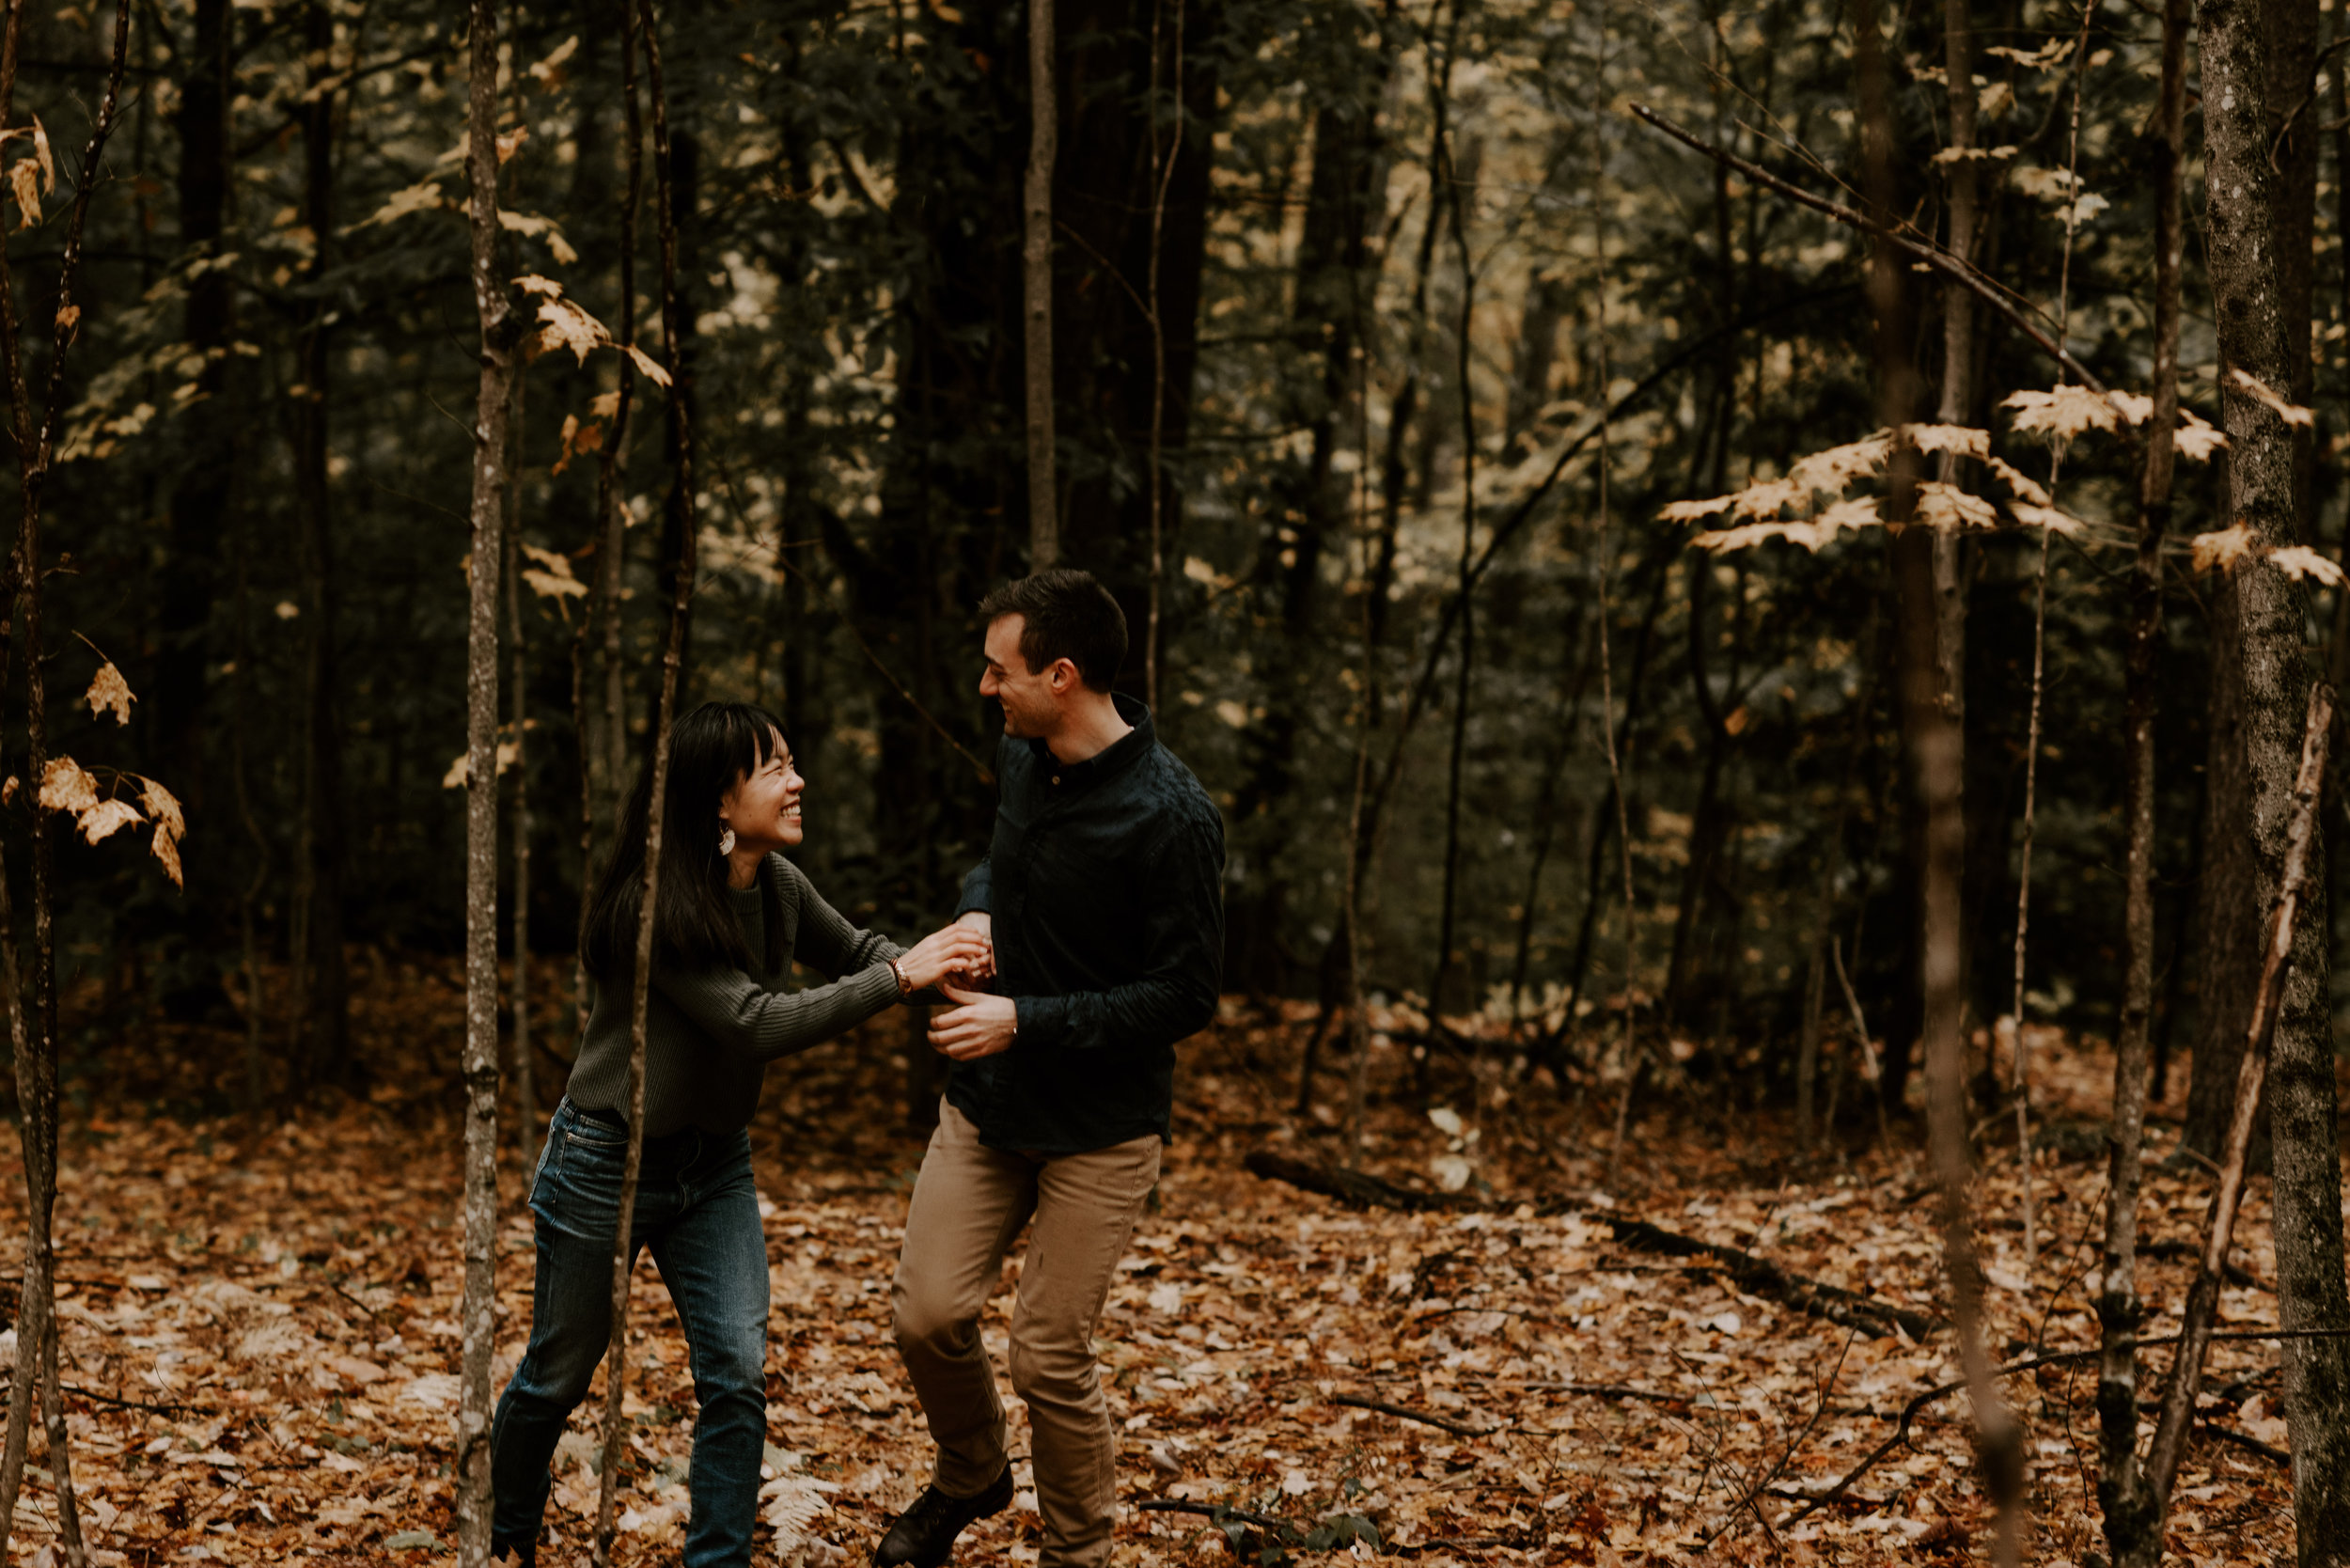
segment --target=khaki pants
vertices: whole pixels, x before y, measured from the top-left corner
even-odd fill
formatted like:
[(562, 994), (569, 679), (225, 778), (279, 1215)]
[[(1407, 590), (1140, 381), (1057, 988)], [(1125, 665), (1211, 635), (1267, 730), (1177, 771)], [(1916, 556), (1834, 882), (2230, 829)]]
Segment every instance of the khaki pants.
[(1114, 1440), (1090, 1340), (1111, 1279), (1160, 1165), (1161, 1143), (1155, 1134), (1088, 1153), (1039, 1158), (982, 1147), (972, 1121), (942, 1100), (939, 1123), (926, 1152), (912, 1200), (892, 1296), (898, 1342), (938, 1450), (933, 1483), (951, 1496), (976, 1496), (999, 1476), (1008, 1459), (1006, 1418), (977, 1324), (1008, 1249), (1025, 1224), (1035, 1219), (1011, 1319), (1009, 1370), (1013, 1388), (1028, 1405), (1037, 1497), (1045, 1532), (1040, 1568), (1099, 1568), (1109, 1560), (1116, 1501)]

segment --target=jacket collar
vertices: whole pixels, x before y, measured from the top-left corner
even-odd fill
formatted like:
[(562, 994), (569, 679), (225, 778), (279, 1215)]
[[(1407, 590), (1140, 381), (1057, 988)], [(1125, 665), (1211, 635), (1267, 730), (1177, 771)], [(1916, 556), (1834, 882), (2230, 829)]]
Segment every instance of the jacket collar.
[(1113, 693), (1113, 700), (1120, 716), (1131, 726), (1130, 732), (1090, 758), (1073, 763), (1060, 762), (1042, 740), (1030, 739), (1027, 743), (1038, 765), (1068, 787), (1089, 786), (1127, 772), (1156, 746), (1154, 726), (1150, 710), (1138, 699), (1122, 693)]

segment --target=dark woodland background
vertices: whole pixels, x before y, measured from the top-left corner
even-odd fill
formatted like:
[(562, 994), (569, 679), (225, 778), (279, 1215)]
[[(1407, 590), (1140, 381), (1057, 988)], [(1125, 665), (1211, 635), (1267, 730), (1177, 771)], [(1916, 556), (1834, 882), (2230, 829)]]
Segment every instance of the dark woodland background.
[[(1650, 133), (1622, 111), (1636, 100), (1820, 189), (1857, 180), (1850, 17), (1811, 0), (1737, 7), (1061, 0), (1055, 372), (1066, 557), (1115, 585), (1136, 634), (1121, 686), (1145, 696), (1152, 407), (1163, 392), (1165, 563), (1156, 580), (1159, 722), (1228, 814), (1228, 990), (1336, 999), (1356, 747), (1368, 714), (1362, 979), (1371, 992), (1510, 1018), (1531, 1064), (1559, 1058), (1632, 997), (1697, 1076), (1755, 1100), (1791, 1096), (1798, 1037), (1841, 1022), (1833, 958), (1849, 965), (1900, 1103), (1918, 1029), (1915, 827), (1902, 805), (1886, 540), (1709, 556), (1659, 506), (1731, 489), (1877, 423), (1862, 241)], [(179, 0), (140, 10), (123, 119), (92, 207), (64, 456), (45, 505), (67, 565), (51, 584), (54, 747), (164, 780), (187, 805), (185, 896), (155, 875), (135, 835), (60, 849), (60, 961), (81, 999), (66, 1090), (99, 1096), (141, 1012), (249, 1024), (267, 1094), (366, 1083), (346, 1023), (351, 971), (372, 949), (454, 954), (462, 937), (465, 520), (477, 332), (465, 270), (462, 40), (446, 6)], [(780, 713), (810, 782), (804, 866), (852, 917), (906, 936), (944, 917), (990, 821), (994, 714), (977, 697), (978, 599), (1026, 565), (1018, 181), (1027, 147), (1026, 49), (1016, 7), (697, 1), (665, 16), (687, 338), (674, 404), (642, 384), (614, 475), (627, 512), (616, 601), (601, 566), (597, 400), (619, 356), (542, 353), (523, 392), (516, 514), (540, 576), (513, 599), (532, 863), (527, 926), (541, 982), (569, 996), (585, 806), (601, 832), (651, 713), (667, 565), (686, 526), (702, 541), (683, 698), (745, 697)], [(2069, 344), (2115, 386), (2148, 384), (2154, 13), (2013, 4), (1979, 8), (1980, 144), (2013, 148), (1983, 180), (1979, 263), (2044, 310), (2065, 285)], [(2107, 1034), (2119, 999), (2123, 535), (2099, 526), (2052, 545), (2029, 1014)], [(619, 253), (629, 144), (616, 14), (541, 5), (507, 25), (510, 273), (550, 277), (619, 336), (658, 339), (649, 165), (632, 259)], [(2014, 529), (1965, 542), (1966, 901), (1971, 1025), (2008, 1013), (2040, 536)], [(2342, 528), (2342, 102), (2311, 50), (2280, 148), (2288, 329), (2309, 335), (2305, 537), (2332, 555)], [(2183, 1067), (2231, 953), (2201, 935), (2208, 581), (2170, 580), (2160, 721), (2157, 1055)], [(1943, 202), (1940, 9), (1886, 13), (1902, 211), (1930, 235)], [(87, 133), (109, 19), (69, 5), (27, 17), (19, 99), (68, 150)], [(2061, 504), (2094, 524), (2130, 519), (2136, 448), (2082, 441), (2066, 456)], [(2006, 428), (1994, 404), (2053, 368), (1986, 312), (1965, 423)], [(2184, 400), (2217, 417), (2209, 292), (2188, 244)], [(55, 218), (9, 241), (31, 322), (55, 290)], [(2222, 463), (2183, 465), (2176, 534), (2221, 527)], [(690, 521), (670, 499), (671, 410), (694, 418), (703, 494)], [(1629, 976), (1606, 729), (1622, 751), (1637, 913)], [(139, 695), (127, 729), (79, 703), (98, 649)], [(2067, 269), (2064, 181), (2077, 86), (2080, 202)], [(1931, 384), (1944, 335), (1923, 308), (1917, 353)]]

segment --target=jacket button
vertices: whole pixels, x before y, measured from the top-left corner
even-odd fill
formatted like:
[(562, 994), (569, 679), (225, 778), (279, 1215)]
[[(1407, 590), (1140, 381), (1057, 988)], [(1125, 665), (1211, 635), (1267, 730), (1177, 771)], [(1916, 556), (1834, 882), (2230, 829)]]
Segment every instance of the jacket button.
[(1052, 776), (1051, 779), (1051, 783), (1056, 786), (1059, 785), (1061, 781), (1059, 776)]

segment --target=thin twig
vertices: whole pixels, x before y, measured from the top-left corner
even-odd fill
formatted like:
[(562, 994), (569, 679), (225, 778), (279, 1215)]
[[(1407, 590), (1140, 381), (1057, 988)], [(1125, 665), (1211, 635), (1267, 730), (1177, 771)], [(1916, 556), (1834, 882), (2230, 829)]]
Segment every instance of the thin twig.
[(1841, 943), (1831, 936), (1829, 948), (1835, 972), (1853, 1019), (1856, 1033), (1867, 1068), (1867, 1074), (1872, 1088), (1872, 1099), (1875, 1106), (1879, 1132), (1879, 1152), (1889, 1155), (1891, 1147), (1883, 1090), (1881, 1070), (1856, 994), (1847, 974), (1841, 954)]
[(1815, 195), (1739, 156), (1714, 146), (1643, 105), (1635, 103), (1628, 108), (1637, 118), (1756, 182), (1836, 221), (1880, 239), (1954, 281), (1986, 302), (2029, 340), (2100, 396), (2112, 397), (2105, 384), (2030, 320), (1977, 269), (1935, 244), (1921, 241), (1890, 225), (1881, 224), (1844, 205)]

